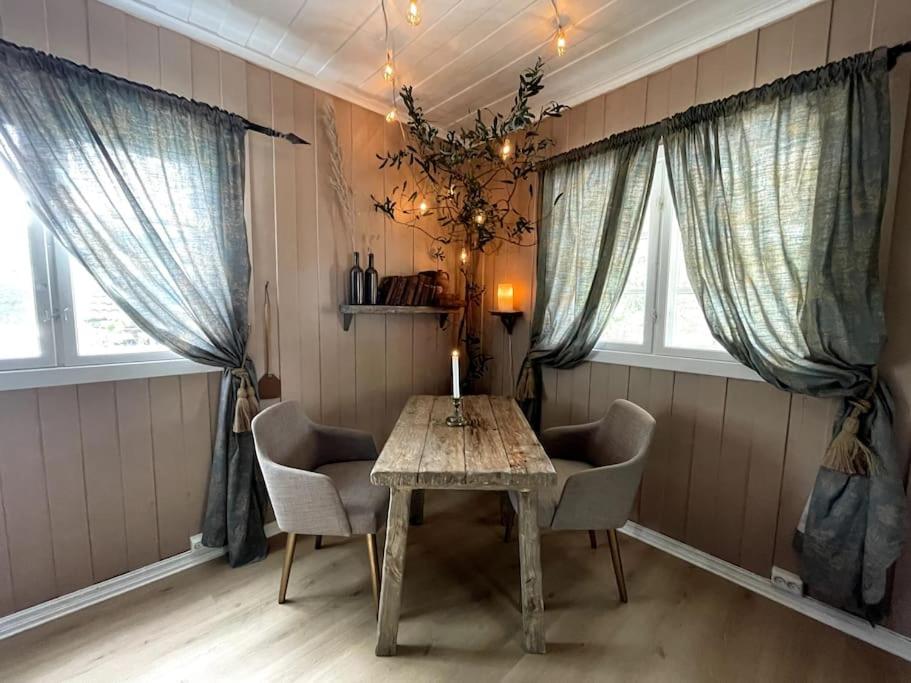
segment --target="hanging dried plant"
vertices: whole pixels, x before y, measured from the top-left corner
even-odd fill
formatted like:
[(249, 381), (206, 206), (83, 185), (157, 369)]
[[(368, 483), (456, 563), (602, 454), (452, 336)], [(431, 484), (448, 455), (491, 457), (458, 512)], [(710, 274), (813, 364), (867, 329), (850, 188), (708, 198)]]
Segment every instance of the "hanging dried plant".
[(344, 173), (344, 161), (342, 149), (339, 142), (334, 105), (331, 99), (327, 99), (321, 111), (321, 119), (326, 135), (329, 160), (329, 169), (328, 180), (337, 201), (337, 208), (349, 246), (349, 251), (354, 252), (356, 248), (355, 237), (355, 229), (357, 217), (355, 194)]

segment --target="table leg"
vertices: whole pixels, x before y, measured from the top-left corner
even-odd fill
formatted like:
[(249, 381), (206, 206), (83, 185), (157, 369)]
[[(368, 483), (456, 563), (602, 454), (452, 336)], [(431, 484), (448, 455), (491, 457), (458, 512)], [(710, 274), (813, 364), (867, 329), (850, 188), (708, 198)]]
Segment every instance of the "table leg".
[(401, 602), (402, 585), (404, 576), (405, 558), (411, 496), (411, 490), (406, 488), (393, 488), (390, 492), (390, 497), (380, 598), (377, 631), (377, 643), (375, 651), (376, 656), (391, 656), (396, 654), (396, 645)]
[(423, 524), (424, 518), (424, 509), (425, 491), (421, 489), (415, 489), (412, 493), (411, 502), (410, 525), (415, 526), (419, 526)]
[(519, 492), (519, 536), (524, 644), (526, 652), (541, 654), (545, 653), (543, 588), (540, 554), (540, 536), (538, 524), (538, 494), (537, 490)]

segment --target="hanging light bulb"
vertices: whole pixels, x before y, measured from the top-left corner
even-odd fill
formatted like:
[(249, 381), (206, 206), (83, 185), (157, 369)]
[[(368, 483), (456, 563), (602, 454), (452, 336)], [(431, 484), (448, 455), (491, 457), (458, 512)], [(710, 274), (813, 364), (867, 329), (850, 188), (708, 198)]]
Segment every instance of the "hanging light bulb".
[(487, 216), (483, 209), (477, 209), (475, 213), (473, 218), (475, 223), (480, 226), (485, 224)]
[(395, 71), (391, 53), (387, 51), (385, 64), (383, 68), (383, 77), (385, 81), (389, 81), (393, 79), (395, 74)]
[(419, 205), (419, 211), (421, 215), (426, 215), (428, 211), (428, 205), (426, 201), (427, 200), (421, 200), (420, 204)]
[(559, 26), (556, 36), (556, 51), (558, 56), (562, 56), (565, 54), (567, 47), (567, 41), (565, 32), (563, 28)]
[(421, 22), (421, 15), (417, 0), (410, 0), (408, 8), (406, 18), (409, 24), (414, 27), (418, 26)]
[(503, 143), (501, 147), (500, 153), (501, 157), (504, 161), (508, 160), (512, 155), (512, 144), (510, 140), (506, 138)]
[(386, 114), (385, 119), (387, 123), (391, 123), (395, 122), (397, 117), (396, 110), (393, 108)]

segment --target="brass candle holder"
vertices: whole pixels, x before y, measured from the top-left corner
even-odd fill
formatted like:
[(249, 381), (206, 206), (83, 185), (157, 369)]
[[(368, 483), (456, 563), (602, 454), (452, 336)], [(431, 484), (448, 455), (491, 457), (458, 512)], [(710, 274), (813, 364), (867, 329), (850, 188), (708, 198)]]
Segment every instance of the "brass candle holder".
[(461, 427), (466, 426), (468, 422), (463, 413), (462, 404), (462, 399), (453, 397), (452, 400), (454, 411), (453, 415), (446, 417), (446, 424), (451, 427)]

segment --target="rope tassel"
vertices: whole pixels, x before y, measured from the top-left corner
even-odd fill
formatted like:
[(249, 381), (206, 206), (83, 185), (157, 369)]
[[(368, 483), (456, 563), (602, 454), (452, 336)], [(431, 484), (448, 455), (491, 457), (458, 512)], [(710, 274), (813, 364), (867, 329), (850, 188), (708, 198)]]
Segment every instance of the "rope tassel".
[(249, 375), (245, 369), (239, 368), (232, 370), (232, 374), (240, 380), (236, 399), (233, 432), (238, 433), (242, 433), (250, 431), (253, 417), (259, 412), (259, 406), (255, 392), (250, 383)]
[(861, 417), (871, 410), (872, 404), (866, 399), (851, 401), (853, 406), (848, 416), (844, 419), (841, 428), (828, 447), (823, 464), (824, 467), (850, 475), (856, 475), (867, 476), (876, 469), (876, 463), (874, 453), (858, 436)]

